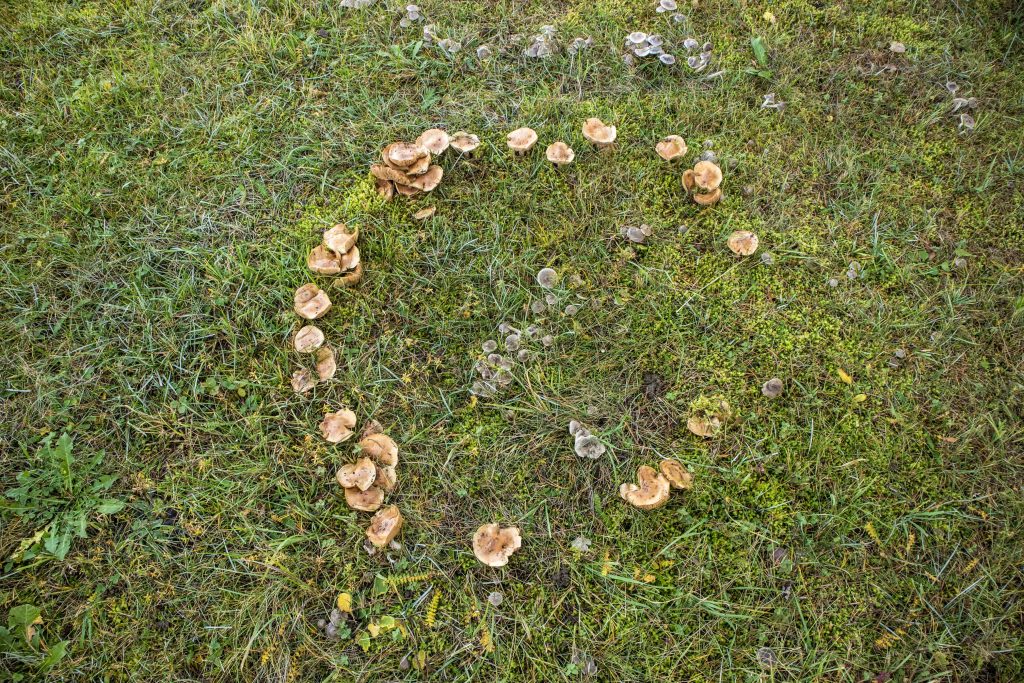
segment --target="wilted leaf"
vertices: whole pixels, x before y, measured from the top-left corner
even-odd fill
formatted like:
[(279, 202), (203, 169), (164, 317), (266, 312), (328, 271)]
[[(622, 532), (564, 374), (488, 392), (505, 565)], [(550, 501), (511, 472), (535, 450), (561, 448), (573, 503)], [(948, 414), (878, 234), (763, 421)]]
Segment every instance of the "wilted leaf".
[(853, 378), (846, 371), (841, 368), (837, 368), (837, 373), (839, 377), (844, 383), (849, 384), (853, 384)]
[(337, 602), (337, 609), (345, 613), (351, 613), (352, 609), (352, 595), (346, 591), (338, 595)]
[(854, 396), (853, 401), (859, 403), (863, 402), (867, 399), (867, 395), (863, 393), (861, 393)]

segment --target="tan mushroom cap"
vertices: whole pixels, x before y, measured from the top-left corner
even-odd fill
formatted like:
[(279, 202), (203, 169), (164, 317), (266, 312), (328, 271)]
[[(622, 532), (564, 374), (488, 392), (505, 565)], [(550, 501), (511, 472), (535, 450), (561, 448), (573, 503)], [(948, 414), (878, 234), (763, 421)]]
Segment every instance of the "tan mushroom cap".
[(710, 161), (699, 161), (694, 167), (694, 179), (698, 187), (706, 191), (712, 191), (718, 188), (722, 182), (723, 176), (722, 172), (719, 166)]
[(390, 505), (380, 509), (375, 513), (366, 532), (367, 537), (376, 548), (383, 548), (393, 541), (400, 531), (404, 520), (397, 506)]
[(346, 502), (350, 508), (360, 511), (370, 512), (374, 512), (383, 504), (384, 494), (382, 490), (376, 487), (372, 486), (364, 491), (360, 491), (357, 487), (344, 488)]
[(339, 484), (344, 488), (357, 488), (361, 491), (365, 491), (374, 484), (377, 476), (377, 470), (375, 465), (371, 459), (363, 457), (353, 463), (345, 464), (336, 472), (336, 478)]
[(564, 142), (558, 141), (548, 146), (546, 150), (546, 157), (548, 161), (557, 166), (567, 165), (573, 161), (575, 157), (574, 151)]
[(353, 286), (361, 280), (363, 273), (363, 267), (361, 263), (358, 263), (354, 269), (343, 274), (334, 280), (334, 284), (341, 287), (348, 287)]
[(377, 434), (373, 434), (361, 440), (358, 444), (364, 453), (379, 463), (386, 466), (396, 466), (398, 463), (399, 448), (392, 438), (387, 435), (382, 433)]
[(695, 193), (692, 195), (695, 202), (702, 206), (710, 206), (719, 202), (723, 196), (720, 188), (719, 188), (707, 193)]
[(675, 135), (671, 135), (665, 137), (656, 144), (656, 151), (661, 158), (666, 161), (672, 161), (683, 156), (687, 153), (688, 149), (686, 142), (681, 136)]
[(416, 140), (416, 144), (426, 149), (433, 155), (438, 155), (446, 151), (450, 143), (448, 134), (444, 130), (436, 128), (425, 130)]
[(582, 130), (584, 138), (600, 148), (606, 147), (614, 142), (617, 136), (616, 126), (604, 124), (599, 118), (587, 118), (583, 125)]
[(317, 384), (316, 380), (308, 370), (304, 369), (300, 369), (293, 372), (291, 379), (291, 385), (295, 393), (305, 393), (311, 390)]
[(730, 250), (734, 253), (741, 256), (749, 256), (755, 253), (759, 245), (759, 241), (758, 237), (755, 233), (748, 231), (742, 230), (733, 232), (728, 239), (728, 245)]
[(696, 435), (706, 438), (716, 437), (721, 430), (722, 424), (721, 420), (717, 417), (713, 416), (708, 417), (692, 416), (687, 419), (687, 427), (689, 431)]
[(497, 523), (481, 525), (473, 536), (473, 548), (476, 558), (485, 565), (492, 567), (501, 567), (506, 565), (510, 556), (521, 547), (522, 542), (519, 529), (515, 527), (508, 527), (502, 530)]
[(667, 459), (660, 462), (659, 467), (662, 474), (670, 483), (673, 488), (680, 489), (692, 489), (693, 475), (687, 471), (685, 467), (675, 459)]
[(692, 193), (696, 186), (695, 175), (693, 169), (688, 169), (683, 172), (681, 181), (684, 188), (687, 193)]
[(307, 265), (310, 270), (315, 273), (329, 275), (339, 274), (343, 269), (338, 255), (321, 244), (312, 249), (307, 258)]
[(326, 441), (330, 443), (341, 443), (351, 438), (354, 434), (353, 429), (356, 423), (356, 416), (354, 412), (348, 409), (340, 409), (342, 410), (326, 414), (319, 426), (321, 433)]
[(353, 247), (346, 252), (338, 257), (339, 264), (341, 267), (342, 271), (350, 271), (360, 264), (360, 253), (358, 247)]
[(386, 201), (393, 199), (395, 189), (393, 183), (387, 179), (375, 178), (375, 186), (377, 194), (382, 197)]
[(332, 305), (328, 295), (314, 283), (309, 283), (297, 289), (294, 295), (294, 310), (301, 317), (308, 320), (312, 320), (321, 317), (329, 311)]
[(408, 169), (421, 162), (424, 157), (428, 158), (429, 164), (429, 151), (418, 144), (405, 142), (395, 142), (385, 147), (382, 151), (382, 159), (388, 166), (398, 169)]
[(425, 192), (429, 192), (436, 188), (442, 179), (443, 173), (442, 167), (433, 164), (426, 173), (414, 179), (410, 184), (412, 187)]
[(536, 144), (538, 137), (537, 132), (528, 127), (523, 127), (513, 131), (507, 135), (507, 144), (510, 149), (519, 154), (527, 152)]
[(384, 164), (373, 164), (370, 168), (371, 175), (380, 180), (385, 180), (408, 185), (414, 180), (415, 176), (407, 172), (403, 169), (396, 169)]
[(400, 194), (404, 196), (410, 197), (418, 195), (422, 193), (422, 190), (410, 185), (395, 182), (394, 185), (396, 191)]
[(651, 510), (662, 506), (668, 501), (670, 492), (670, 483), (665, 477), (649, 466), (644, 465), (639, 468), (637, 474), (639, 485), (631, 483), (623, 483), (620, 487), (620, 497), (632, 505), (643, 510)]
[(335, 376), (337, 369), (336, 359), (334, 350), (329, 346), (323, 346), (316, 351), (316, 369), (321, 381), (327, 381), (331, 379)]
[(431, 166), (430, 162), (431, 158), (429, 154), (420, 159), (404, 171), (411, 177), (419, 176), (428, 171)]
[(419, 210), (413, 214), (413, 218), (417, 220), (426, 220), (434, 216), (436, 212), (436, 206), (432, 205)]
[(299, 330), (296, 334), (293, 341), (295, 350), (300, 353), (309, 353), (314, 351), (321, 347), (325, 340), (325, 335), (320, 329), (312, 325), (306, 325)]
[(459, 131), (452, 135), (450, 139), (450, 146), (460, 153), (468, 153), (478, 148), (481, 143), (478, 136), (464, 131)]
[(397, 472), (395, 466), (380, 465), (376, 465), (376, 482), (377, 486), (388, 492), (392, 491), (397, 485)]
[(331, 251), (337, 254), (344, 254), (351, 250), (355, 245), (359, 236), (359, 232), (358, 228), (350, 233), (345, 224), (339, 223), (323, 233), (323, 244)]

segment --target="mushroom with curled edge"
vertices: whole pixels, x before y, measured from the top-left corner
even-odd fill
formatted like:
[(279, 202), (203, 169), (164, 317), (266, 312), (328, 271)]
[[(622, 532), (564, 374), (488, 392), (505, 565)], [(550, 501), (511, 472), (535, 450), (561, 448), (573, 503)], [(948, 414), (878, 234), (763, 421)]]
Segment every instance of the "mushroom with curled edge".
[(587, 118), (582, 127), (582, 132), (585, 139), (595, 145), (599, 149), (609, 148), (614, 142), (617, 136), (617, 131), (615, 125), (607, 125), (597, 118)]
[(441, 181), (443, 174), (443, 170), (440, 166), (431, 165), (426, 173), (413, 179), (410, 186), (423, 192), (429, 192), (435, 189)]
[(300, 369), (293, 372), (291, 379), (291, 385), (295, 393), (305, 393), (311, 390), (316, 384), (316, 380), (308, 370), (304, 369)]
[(371, 543), (378, 548), (383, 548), (393, 541), (400, 531), (403, 524), (403, 517), (396, 505), (389, 505), (377, 511), (372, 518), (366, 534)]
[(326, 441), (336, 444), (346, 441), (354, 435), (353, 429), (356, 423), (356, 416), (354, 412), (348, 409), (342, 409), (338, 411), (327, 413), (321, 422), (319, 426), (321, 433)]
[(345, 464), (336, 472), (336, 478), (339, 484), (344, 488), (357, 488), (361, 491), (365, 491), (371, 487), (375, 482), (377, 477), (377, 469), (373, 461), (370, 458), (364, 457), (358, 460), (354, 463)]
[(548, 146), (546, 150), (546, 156), (547, 160), (557, 167), (568, 165), (575, 159), (575, 153), (565, 142), (557, 141)]
[(490, 567), (501, 567), (507, 564), (510, 556), (521, 547), (522, 542), (520, 532), (517, 527), (508, 527), (503, 529), (496, 523), (482, 525), (473, 536), (473, 546), (474, 554), (479, 561)]
[(384, 496), (383, 492), (379, 487), (372, 486), (363, 491), (356, 487), (344, 488), (346, 502), (350, 508), (360, 511), (370, 512), (374, 512), (383, 504)]
[(391, 168), (405, 171), (410, 175), (416, 175), (425, 171), (430, 161), (430, 151), (418, 144), (405, 142), (396, 142), (387, 146), (382, 150), (381, 157), (385, 164)]
[(309, 270), (317, 274), (334, 275), (342, 272), (341, 256), (321, 244), (312, 249), (307, 258), (307, 266)]
[(452, 135), (450, 139), (450, 146), (461, 154), (468, 155), (476, 150), (480, 146), (481, 142), (478, 136), (464, 131), (459, 131)]
[(686, 490), (692, 488), (693, 476), (683, 465), (676, 460), (672, 459), (664, 459), (659, 464), (659, 468), (662, 474), (669, 482), (673, 488)]
[(538, 139), (538, 134), (532, 129), (527, 127), (523, 127), (513, 131), (507, 135), (507, 143), (509, 148), (517, 155), (522, 155), (529, 151), (534, 146)]
[(322, 346), (325, 340), (325, 335), (320, 329), (312, 325), (305, 325), (295, 335), (293, 342), (295, 350), (300, 353), (310, 353), (315, 351)]
[(439, 155), (448, 149), (450, 142), (448, 134), (442, 129), (433, 128), (423, 132), (416, 140), (416, 144), (426, 149), (433, 155)]
[(662, 506), (668, 501), (670, 492), (670, 481), (664, 476), (649, 466), (643, 465), (637, 471), (638, 484), (624, 483), (620, 485), (620, 497), (627, 502), (636, 507), (643, 510), (652, 510)]
[(359, 263), (350, 271), (341, 274), (339, 277), (334, 280), (334, 285), (342, 287), (350, 287), (355, 285), (361, 280), (363, 273), (363, 267), (361, 263)]
[(385, 466), (396, 466), (398, 463), (399, 448), (393, 439), (385, 434), (380, 433), (370, 435), (362, 439), (358, 444), (362, 452), (378, 463)]
[(308, 283), (298, 288), (294, 295), (294, 310), (301, 317), (308, 320), (320, 318), (329, 311), (332, 305), (328, 295), (314, 283)]
[(687, 153), (688, 149), (685, 141), (681, 136), (675, 135), (668, 135), (656, 144), (656, 150), (659, 156), (666, 161), (673, 161), (682, 157)]
[(323, 245), (329, 250), (339, 255), (345, 254), (355, 247), (359, 236), (359, 230), (355, 229), (354, 231), (350, 232), (345, 224), (337, 224), (323, 233)]

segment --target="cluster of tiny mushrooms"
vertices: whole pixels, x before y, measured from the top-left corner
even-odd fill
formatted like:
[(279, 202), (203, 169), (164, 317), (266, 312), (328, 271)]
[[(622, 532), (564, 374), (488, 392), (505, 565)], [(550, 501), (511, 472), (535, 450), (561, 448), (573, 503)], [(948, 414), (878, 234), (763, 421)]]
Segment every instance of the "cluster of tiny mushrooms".
[[(376, 549), (391, 545), (403, 526), (403, 516), (396, 505), (384, 505), (386, 495), (397, 486), (398, 445), (374, 420), (363, 429), (356, 448), (356, 461), (340, 466), (335, 477), (344, 491), (346, 503), (354, 510), (374, 513), (365, 534)], [(389, 201), (395, 193), (409, 197), (431, 192), (439, 185), (445, 171), (431, 160), (450, 148), (469, 156), (482, 144), (478, 136), (464, 131), (450, 135), (440, 128), (431, 128), (411, 142), (395, 142), (382, 149), (381, 162), (370, 167), (379, 194)], [(323, 233), (323, 241), (310, 252), (306, 264), (313, 273), (335, 276), (335, 286), (350, 287), (361, 281), (363, 269), (357, 244), (359, 232), (339, 223)], [(637, 470), (637, 483), (621, 483), (619, 497), (641, 510), (653, 510), (667, 503), (671, 488), (686, 490), (693, 486), (693, 475), (677, 460), (663, 459), (657, 470), (645, 464)], [(296, 393), (308, 393), (317, 383), (332, 379), (337, 371), (335, 352), (326, 342), (323, 331), (309, 323), (297, 331), (292, 342), (297, 353), (315, 353), (316, 377), (303, 367), (293, 373), (291, 383)], [(502, 567), (522, 544), (520, 529), (491, 523), (480, 526), (472, 538), (473, 553), (485, 566)], [(711, 160), (702, 160), (682, 173), (682, 186), (699, 206), (710, 206), (722, 200), (722, 170)], [(293, 309), (302, 318), (311, 322), (325, 315), (333, 306), (327, 293), (311, 282), (296, 289)], [(352, 410), (345, 408), (326, 414), (319, 427), (324, 440), (334, 445), (349, 441), (355, 433), (357, 418)], [(716, 409), (690, 416), (687, 427), (701, 437), (715, 437), (733, 414), (724, 399)], [(575, 419), (568, 425), (578, 457), (595, 459), (607, 452), (603, 443)], [(590, 117), (582, 124), (583, 137), (600, 151), (612, 148), (617, 136), (616, 127)], [(536, 131), (525, 126), (507, 134), (507, 147), (519, 156), (528, 154), (540, 139)], [(656, 153), (667, 162), (676, 162), (689, 152), (682, 136), (669, 135), (655, 144)], [(728, 237), (728, 248), (739, 256), (750, 256), (758, 249), (758, 236), (748, 231), (735, 231)], [(545, 156), (557, 168), (573, 163), (576, 154), (563, 140), (547, 145)], [(774, 378), (763, 386), (764, 395), (774, 397), (782, 392), (781, 381)], [(435, 215), (433, 205), (414, 214), (420, 220)], [(641, 225), (633, 241), (641, 241), (651, 230)]]

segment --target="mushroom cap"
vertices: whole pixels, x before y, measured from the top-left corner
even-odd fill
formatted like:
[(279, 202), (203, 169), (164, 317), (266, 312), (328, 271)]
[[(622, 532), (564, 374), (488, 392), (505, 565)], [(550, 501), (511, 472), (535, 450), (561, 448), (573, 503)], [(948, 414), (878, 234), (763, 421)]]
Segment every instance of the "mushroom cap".
[(473, 151), (481, 144), (478, 136), (464, 131), (459, 131), (452, 135), (450, 139), (450, 146), (460, 153), (467, 153)]
[(528, 127), (523, 127), (513, 131), (507, 135), (507, 143), (509, 148), (516, 152), (524, 152), (528, 151), (534, 146), (538, 139), (537, 132)]
[(418, 144), (405, 142), (395, 142), (385, 147), (382, 151), (382, 161), (392, 168), (403, 170), (413, 167), (425, 157), (429, 159), (429, 151)]
[(355, 246), (359, 236), (358, 228), (353, 232), (349, 233), (346, 224), (339, 223), (323, 233), (323, 244), (328, 249), (336, 254), (345, 254)]
[(379, 433), (370, 435), (362, 439), (358, 444), (364, 453), (379, 463), (386, 466), (397, 466), (399, 449), (394, 440), (386, 434)]
[(394, 185), (396, 191), (403, 196), (411, 197), (422, 193), (423, 191), (411, 185), (395, 182)]
[(706, 438), (711, 438), (716, 436), (721, 430), (722, 424), (720, 419), (714, 416), (704, 417), (695, 415), (689, 417), (687, 421), (687, 427), (689, 431), (696, 435)]
[(662, 506), (668, 501), (670, 492), (670, 483), (664, 476), (649, 466), (644, 465), (639, 468), (637, 474), (639, 485), (631, 483), (623, 483), (620, 487), (620, 497), (632, 505), (643, 510), (651, 510)]
[(334, 350), (329, 346), (323, 346), (316, 351), (316, 369), (321, 381), (327, 381), (331, 379), (335, 376), (337, 369), (336, 359)]
[(390, 201), (394, 195), (394, 184), (389, 180), (375, 177), (375, 186), (377, 194), (385, 199), (383, 201)]
[(686, 142), (681, 136), (675, 135), (670, 135), (665, 137), (656, 144), (656, 150), (659, 156), (666, 161), (670, 161), (682, 157), (687, 153), (688, 149)]
[(428, 171), (431, 166), (431, 158), (429, 154), (423, 157), (407, 169), (404, 171), (411, 177), (419, 176)]
[(403, 169), (396, 169), (384, 164), (372, 164), (370, 167), (370, 172), (376, 179), (390, 181), (407, 185), (412, 182), (415, 176), (407, 172)]
[(436, 206), (432, 205), (424, 208), (418, 211), (413, 214), (413, 218), (417, 220), (426, 220), (434, 216), (436, 212)]
[(295, 393), (305, 393), (312, 389), (316, 384), (316, 380), (309, 371), (303, 368), (294, 371), (291, 377), (291, 385)]
[(335, 285), (343, 287), (348, 287), (353, 286), (361, 280), (363, 273), (363, 267), (361, 263), (358, 263), (353, 270), (342, 274), (342, 275), (334, 280)]
[(377, 486), (388, 492), (392, 491), (397, 485), (397, 472), (395, 466), (380, 465), (376, 465), (376, 482)]
[(784, 390), (784, 382), (775, 376), (764, 383), (762, 387), (762, 393), (765, 397), (773, 399), (781, 396)]
[(680, 489), (692, 489), (693, 475), (687, 471), (685, 467), (675, 459), (666, 459), (659, 462), (659, 468), (662, 474), (670, 483), (673, 488)]
[(307, 265), (310, 270), (315, 273), (329, 275), (339, 274), (343, 269), (338, 255), (322, 244), (312, 249), (309, 254), (307, 260)]
[(696, 186), (695, 175), (693, 169), (688, 169), (683, 172), (681, 179), (682, 185), (687, 193), (692, 193)]
[(414, 179), (410, 184), (412, 187), (425, 192), (429, 192), (436, 188), (442, 179), (443, 173), (443, 168), (437, 165), (432, 165), (426, 173)]
[(371, 459), (365, 457), (360, 459), (353, 463), (345, 464), (336, 472), (336, 479), (343, 488), (357, 488), (361, 491), (365, 491), (374, 484), (377, 476), (377, 470), (375, 465)]
[(502, 530), (497, 523), (483, 524), (473, 536), (473, 547), (474, 553), (478, 560), (489, 567), (501, 567), (506, 565), (510, 556), (521, 547), (522, 542), (518, 527), (508, 527)]
[(350, 508), (360, 511), (370, 512), (374, 512), (383, 504), (384, 496), (383, 491), (375, 486), (372, 486), (364, 491), (362, 491), (356, 487), (345, 488), (345, 499)]
[(692, 195), (695, 202), (702, 206), (710, 206), (719, 202), (722, 197), (722, 192), (720, 188), (719, 188), (707, 193), (695, 193)]
[(615, 126), (604, 124), (599, 118), (587, 118), (583, 125), (582, 130), (584, 138), (590, 142), (601, 146), (611, 144), (617, 138), (617, 131)]
[(693, 168), (695, 181), (698, 187), (704, 190), (709, 191), (717, 189), (721, 184), (723, 177), (722, 171), (718, 165), (710, 161), (703, 160), (698, 162)]
[(600, 440), (585, 430), (582, 433), (578, 430), (575, 436), (574, 443), (574, 451), (580, 457), (592, 459), (597, 459), (606, 452), (606, 448)]
[(293, 341), (295, 350), (300, 353), (309, 353), (318, 349), (325, 342), (325, 335), (320, 329), (312, 325), (306, 325), (299, 330), (296, 334)]
[(366, 531), (367, 537), (376, 548), (384, 548), (397, 536), (403, 526), (403, 517), (396, 505), (389, 505), (378, 510), (371, 519), (370, 524)]
[(742, 230), (735, 231), (728, 237), (728, 247), (734, 253), (741, 256), (749, 256), (755, 253), (759, 245), (759, 240), (756, 234), (749, 231)]
[(352, 437), (355, 432), (352, 431), (356, 423), (356, 416), (354, 412), (348, 409), (340, 409), (342, 410), (326, 414), (319, 426), (321, 433), (326, 441), (330, 443), (340, 443), (346, 441)]
[(574, 152), (565, 142), (557, 141), (548, 146), (546, 150), (546, 156), (548, 161), (558, 166), (565, 165), (571, 163), (575, 156)]
[(298, 288), (294, 295), (294, 310), (301, 317), (308, 320), (312, 320), (321, 317), (329, 311), (332, 305), (328, 295), (314, 283), (309, 283)]
[(449, 146), (449, 136), (444, 130), (436, 128), (425, 130), (416, 140), (416, 144), (426, 149), (433, 155), (438, 155), (446, 151)]

